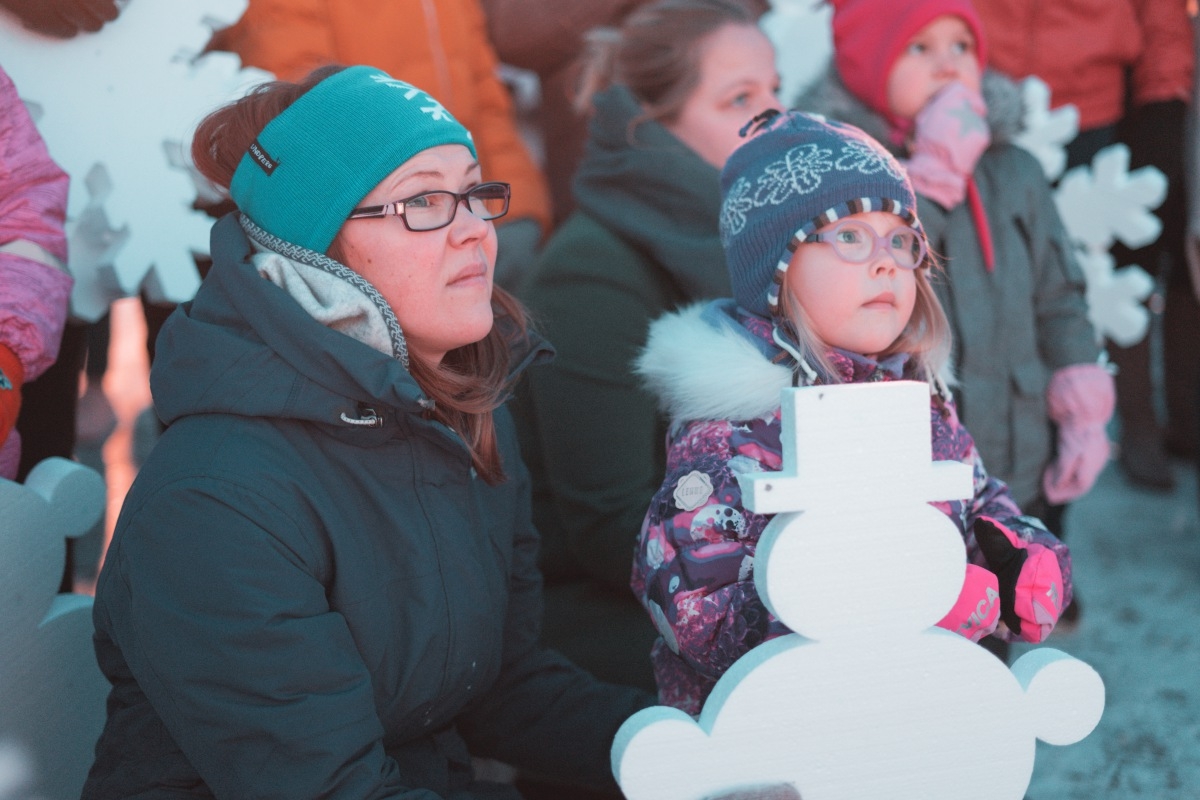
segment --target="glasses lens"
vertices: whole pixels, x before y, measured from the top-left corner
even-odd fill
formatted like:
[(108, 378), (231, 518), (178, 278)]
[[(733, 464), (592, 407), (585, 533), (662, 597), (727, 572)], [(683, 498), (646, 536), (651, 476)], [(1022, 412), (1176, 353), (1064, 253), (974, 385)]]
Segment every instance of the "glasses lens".
[(430, 230), (445, 226), (453, 217), (457, 203), (455, 195), (444, 191), (431, 191), (409, 199), (404, 204), (404, 214), (409, 227), (415, 231)]
[(837, 226), (833, 232), (832, 242), (837, 253), (846, 260), (854, 262), (866, 261), (872, 253), (875, 238), (874, 232), (865, 225), (857, 222), (845, 222)]
[(488, 220), (500, 217), (506, 213), (509, 203), (510, 190), (508, 186), (501, 184), (483, 184), (474, 188), (468, 192), (468, 201), (471, 212), (482, 219)]
[(893, 257), (900, 266), (910, 268), (916, 267), (920, 262), (922, 255), (922, 240), (915, 230), (908, 228), (900, 228), (891, 233), (888, 245)]

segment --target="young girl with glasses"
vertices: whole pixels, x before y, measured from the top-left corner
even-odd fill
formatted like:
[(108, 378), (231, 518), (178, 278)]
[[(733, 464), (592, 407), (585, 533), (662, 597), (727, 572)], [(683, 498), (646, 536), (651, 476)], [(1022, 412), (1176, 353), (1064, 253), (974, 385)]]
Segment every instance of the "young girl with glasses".
[(959, 601), (939, 625), (976, 641), (989, 634), (1037, 643), (1046, 637), (1071, 594), (1069, 551), (1035, 519), (1023, 516), (1002, 482), (989, 477), (946, 387), (951, 342), (947, 320), (929, 282), (933, 264), (919, 220), (912, 186), (896, 160), (857, 128), (794, 112), (755, 122), (763, 129), (734, 152), (722, 173), (723, 202), (721, 228), (734, 298), (692, 307), (656, 320), (637, 368), (671, 418), (666, 475), (647, 512), (636, 554), (632, 586), (660, 632), (652, 653), (661, 702), (696, 714), (719, 676), (748, 649), (789, 631), (765, 607), (752, 582), (756, 545), (769, 519), (743, 507), (737, 474), (781, 469), (780, 391), (789, 386), (909, 379), (929, 383), (933, 458), (968, 462), (975, 471), (975, 495), (967, 501), (935, 503), (961, 530), (969, 561)]

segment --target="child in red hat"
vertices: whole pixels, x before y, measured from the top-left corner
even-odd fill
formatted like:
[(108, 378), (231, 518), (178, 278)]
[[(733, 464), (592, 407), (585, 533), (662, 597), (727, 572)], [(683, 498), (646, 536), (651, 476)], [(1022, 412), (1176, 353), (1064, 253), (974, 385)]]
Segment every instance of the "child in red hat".
[(1076, 263), (1047, 182), (1035, 158), (1010, 142), (1019, 130), (1021, 113), (1017, 88), (998, 75), (984, 72), (986, 43), (981, 22), (969, 0), (832, 0), (835, 76), (798, 106), (851, 121), (890, 144), (903, 160), (918, 195), (919, 211), (933, 251), (941, 257), (946, 272), (934, 285), (954, 330), (957, 405), (992, 473), (1007, 481), (1018, 504), (1061, 532), (1061, 505), (1085, 494), (1110, 456), (1105, 427), (1111, 416), (1114, 400), (1112, 378), (1101, 364), (1101, 348), (1087, 316), (1084, 276)]

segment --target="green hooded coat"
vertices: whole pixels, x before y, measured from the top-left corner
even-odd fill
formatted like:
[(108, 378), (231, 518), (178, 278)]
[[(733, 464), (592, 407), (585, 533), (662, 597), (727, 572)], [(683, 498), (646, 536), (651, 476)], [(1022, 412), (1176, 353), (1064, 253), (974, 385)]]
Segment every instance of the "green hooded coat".
[(518, 796), (509, 788), (473, 783), (471, 756), (491, 757), (546, 775), (612, 787), (608, 750), (619, 723), (652, 698), (631, 690), (603, 685), (537, 643), (541, 604), (537, 535), (530, 522), (528, 480), (508, 413), (496, 412), (497, 433), (508, 480), (492, 488), (476, 476), (461, 438), (424, 414), (422, 393), (400, 361), (315, 321), (286, 292), (256, 274), (248, 239), (231, 216), (213, 228), (214, 266), (193, 302), (181, 306), (162, 330), (151, 380), (157, 412), (169, 426), (139, 473), (124, 505), (99, 581), (94, 611), (96, 657), (112, 685), (107, 718), (83, 798), (186, 797), (467, 799)]

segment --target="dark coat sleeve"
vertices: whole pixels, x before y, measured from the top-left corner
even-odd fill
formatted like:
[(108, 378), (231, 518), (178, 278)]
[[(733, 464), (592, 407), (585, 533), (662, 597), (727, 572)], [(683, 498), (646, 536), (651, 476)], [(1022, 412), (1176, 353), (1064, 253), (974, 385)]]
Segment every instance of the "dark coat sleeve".
[(610, 757), (612, 742), (618, 727), (634, 712), (655, 702), (653, 696), (637, 689), (602, 683), (558, 654), (539, 645), (540, 622), (542, 613), (541, 577), (537, 567), (538, 536), (532, 524), (529, 503), (529, 476), (519, 458), (511, 422), (506, 411), (497, 411), (499, 435), (502, 439), (509, 480), (516, 483), (518, 502), (513, 544), (513, 563), (501, 674), (490, 692), (458, 718), (459, 728), (474, 754), (494, 758), (544, 776), (570, 783), (614, 789)]

